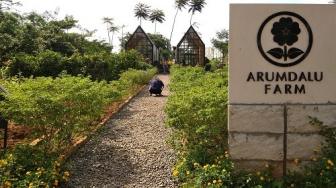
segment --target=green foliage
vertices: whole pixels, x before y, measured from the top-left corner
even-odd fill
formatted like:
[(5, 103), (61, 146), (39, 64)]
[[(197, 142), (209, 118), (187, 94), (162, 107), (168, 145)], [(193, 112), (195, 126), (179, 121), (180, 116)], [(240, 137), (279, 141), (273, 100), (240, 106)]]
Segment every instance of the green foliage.
[(7, 152), (6, 154), (0, 153), (0, 185), (7, 187), (48, 187), (57, 186), (58, 182), (68, 180), (69, 176), (68, 172), (61, 173), (60, 165), (57, 160), (62, 156), (66, 150), (74, 141), (75, 136), (82, 135), (88, 135), (93, 129), (104, 113), (104, 111), (109, 104), (130, 95), (141, 85), (147, 83), (156, 73), (156, 69), (142, 70), (137, 70), (131, 69), (121, 74), (120, 80), (113, 81), (110, 85), (105, 81), (99, 82), (83, 77), (73, 77), (66, 75), (57, 78), (45, 77), (38, 77), (33, 79), (23, 78), (13, 78), (9, 80), (1, 80), (1, 85), (5, 86), (9, 94), (5, 95), (5, 100), (0, 102), (0, 112), (3, 116), (19, 125), (26, 125), (33, 129), (33, 137), (42, 139), (36, 146), (23, 145), (15, 147)]
[(171, 49), (171, 45), (169, 39), (165, 38), (163, 35), (159, 34), (151, 34), (149, 33), (148, 35), (151, 40), (153, 41), (156, 46), (156, 47), (160, 49), (160, 53), (163, 58), (167, 59), (167, 60), (171, 58), (172, 54)]
[(336, 129), (332, 127), (325, 126), (322, 122), (315, 118), (311, 118), (311, 124), (320, 128), (320, 134), (325, 138), (325, 142), (322, 149), (322, 156), (312, 159), (312, 163), (306, 166), (303, 173), (292, 172), (286, 179), (288, 185), (292, 185), (296, 187), (308, 187), (312, 188), (325, 187), (336, 187), (336, 165), (335, 167), (336, 159)]
[(214, 47), (219, 50), (222, 54), (222, 63), (225, 63), (225, 59), (228, 54), (228, 48), (229, 34), (228, 30), (223, 29), (223, 30), (220, 31), (216, 33), (216, 38), (212, 39), (211, 41)]
[(33, 12), (26, 15), (22, 15), (10, 12), (0, 12), (1, 13), (0, 26), (0, 43), (2, 44), (0, 48), (0, 62), (4, 63), (11, 59), (19, 53), (25, 53), (33, 56), (48, 50), (58, 53), (62, 56), (68, 57), (76, 53), (84, 54), (101, 53), (107, 53), (111, 52), (111, 47), (107, 44), (103, 42), (94, 40), (95, 41), (88, 41), (87, 37), (91, 36), (90, 32), (84, 34), (80, 34), (68, 32), (68, 30), (76, 26), (77, 22), (72, 16), (67, 16), (63, 19), (57, 20), (51, 16), (49, 17), (43, 16)]
[(325, 137), (325, 140), (320, 157), (315, 158), (300, 172), (289, 172), (286, 177), (280, 178), (274, 178), (271, 172), (273, 171), (272, 167), (265, 163), (267, 171), (250, 173), (234, 170), (234, 163), (230, 159), (227, 149), (227, 131), (226, 124), (227, 113), (226, 109), (227, 99), (227, 74), (225, 69), (219, 69), (212, 72), (204, 72), (201, 68), (179, 67), (174, 66), (172, 70), (172, 77), (170, 87), (172, 94), (169, 96), (166, 108), (167, 116), (167, 125), (173, 128), (173, 134), (170, 141), (179, 158), (173, 170), (173, 176), (177, 177), (181, 183), (181, 187), (267, 187), (272, 188), (295, 187), (307, 187), (311, 188), (328, 187), (336, 187), (336, 129), (326, 126), (315, 118), (311, 118), (311, 124), (321, 128), (320, 134)]
[(176, 130), (172, 139), (173, 145), (178, 151), (180, 154), (180, 158), (187, 158), (190, 163), (196, 162), (202, 164), (208, 163), (212, 161), (213, 157), (224, 153), (227, 148), (227, 124), (227, 75), (225, 71), (220, 71), (213, 73), (205, 73), (202, 68), (178, 68), (174, 67), (170, 87), (172, 94), (169, 98), (166, 108), (166, 112), (168, 117), (167, 121), (167, 125), (174, 128)]
[(0, 159), (0, 184), (6, 187), (52, 187), (58, 184), (59, 181), (63, 181), (67, 179), (67, 176), (63, 176), (60, 167), (59, 163), (57, 161), (57, 155), (54, 153), (49, 153), (47, 156), (44, 151), (39, 148), (27, 145), (19, 145), (10, 153), (3, 155)]
[(62, 71), (66, 71), (69, 74), (75, 76), (79, 75), (90, 76), (94, 80), (105, 80), (109, 81), (118, 79), (120, 74), (130, 68), (145, 70), (151, 68), (151, 65), (144, 63), (139, 53), (133, 50), (117, 54), (103, 53), (99, 53), (82, 55), (78, 53), (73, 54), (71, 57), (64, 57), (59, 53), (47, 50), (36, 55), (37, 56), (20, 53), (16, 55), (8, 66), (7, 73), (10, 76), (20, 75), (25, 77), (48, 76), (57, 77)]
[[(45, 138), (45, 147), (49, 150), (56, 150), (61, 149), (64, 143), (71, 141), (74, 129), (78, 129), (84, 125), (88, 125), (95, 120), (99, 118), (103, 111), (105, 105), (109, 102), (114, 101), (119, 99), (120, 93), (110, 86), (105, 82), (94, 82), (87, 78), (65, 76), (54, 79), (51, 78), (39, 77), (35, 79), (22, 79), (5, 81), (3, 84), (10, 94), (6, 96), (6, 100), (0, 102), (1, 109), (0, 110), (3, 116), (19, 124), (34, 127), (34, 132), (37, 136)], [(57, 144), (51, 143), (54, 138)]]

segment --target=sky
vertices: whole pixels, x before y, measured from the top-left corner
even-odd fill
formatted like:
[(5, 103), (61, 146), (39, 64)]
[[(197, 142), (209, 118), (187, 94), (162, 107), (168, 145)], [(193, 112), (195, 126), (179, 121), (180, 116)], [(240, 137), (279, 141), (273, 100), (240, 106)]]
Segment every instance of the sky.
[[(176, 11), (174, 4), (175, 0), (88, 0), (19, 0), (23, 6), (17, 7), (18, 11), (25, 13), (33, 11), (40, 13), (47, 11), (52, 11), (59, 10), (58, 18), (62, 18), (66, 15), (72, 15), (77, 20), (80, 26), (89, 30), (97, 30), (93, 36), (94, 39), (103, 40), (108, 40), (107, 36), (106, 25), (103, 24), (102, 17), (113, 17), (115, 25), (125, 25), (124, 33), (128, 32), (133, 33), (136, 28), (140, 23), (138, 19), (134, 17), (134, 8), (137, 3), (141, 2), (151, 6), (152, 9), (162, 9), (165, 13), (166, 22), (157, 25), (157, 32), (169, 38), (173, 21)], [(199, 33), (207, 48), (211, 46), (211, 39), (215, 37), (217, 31), (224, 29), (229, 29), (229, 4), (234, 3), (289, 3), (302, 4), (306, 3), (319, 4), (326, 4), (331, 0), (206, 0), (206, 5), (201, 13), (196, 13), (193, 18), (193, 22), (197, 22), (195, 28)], [(189, 26), (190, 15), (186, 9), (178, 13), (172, 40), (172, 46), (176, 46), (179, 41), (187, 30)], [(143, 21), (142, 26), (146, 33), (154, 33), (154, 25), (149, 21)], [(115, 34), (113, 43), (115, 50), (119, 50), (119, 39), (122, 35), (121, 31)]]

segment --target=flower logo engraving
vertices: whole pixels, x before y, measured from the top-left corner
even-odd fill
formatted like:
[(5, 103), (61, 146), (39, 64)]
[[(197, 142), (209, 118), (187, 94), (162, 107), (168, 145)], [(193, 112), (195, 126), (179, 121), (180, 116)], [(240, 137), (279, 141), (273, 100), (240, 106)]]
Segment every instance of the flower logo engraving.
[(271, 32), (274, 36), (273, 40), (281, 46), (285, 45), (286, 44), (290, 46), (294, 44), (294, 43), (298, 41), (298, 34), (300, 34), (301, 30), (298, 23), (293, 21), (291, 17), (285, 18), (284, 17), (279, 20), (279, 22), (274, 22)]
[(284, 61), (287, 61), (288, 58), (293, 59), (304, 53), (303, 51), (297, 48), (291, 48), (287, 50), (288, 46), (291, 46), (298, 41), (298, 35), (300, 34), (301, 30), (298, 23), (293, 21), (292, 18), (288, 17), (281, 17), (279, 21), (274, 23), (271, 32), (274, 36), (273, 39), (279, 46), (283, 46), (283, 50), (282, 48), (274, 48), (266, 52), (270, 54), (274, 57), (278, 59), (284, 58)]
[[(257, 38), (258, 48), (264, 58), (269, 62), (274, 65), (282, 67), (287, 67), (295, 65), (301, 62), (306, 58), (310, 51), (312, 46), (313, 38), (312, 32), (310, 27), (308, 23), (304, 18), (297, 14), (292, 12), (279, 12), (270, 16), (264, 21), (259, 29)], [(270, 39), (268, 41), (265, 39)], [(270, 40), (272, 41), (270, 44)]]

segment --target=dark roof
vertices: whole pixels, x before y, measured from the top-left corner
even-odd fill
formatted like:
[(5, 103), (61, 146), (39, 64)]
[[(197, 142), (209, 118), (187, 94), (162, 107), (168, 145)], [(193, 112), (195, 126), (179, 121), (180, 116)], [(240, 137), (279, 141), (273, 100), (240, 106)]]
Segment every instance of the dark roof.
[(147, 39), (149, 42), (150, 40), (150, 42), (154, 47), (155, 45), (154, 43), (147, 34), (142, 28), (140, 25), (139, 25), (129, 39), (126, 43), (126, 48), (128, 45), (129, 41), (131, 41), (135, 34), (138, 33), (143, 33)]
[[(198, 40), (196, 41), (197, 43), (200, 42), (202, 46), (205, 46), (204, 42), (202, 40), (195, 29), (194, 30), (193, 26), (190, 26), (189, 28), (180, 41), (177, 46), (178, 48), (187, 36), (188, 35), (191, 33), (195, 33), (196, 37)], [(192, 41), (195, 42), (195, 40)]]

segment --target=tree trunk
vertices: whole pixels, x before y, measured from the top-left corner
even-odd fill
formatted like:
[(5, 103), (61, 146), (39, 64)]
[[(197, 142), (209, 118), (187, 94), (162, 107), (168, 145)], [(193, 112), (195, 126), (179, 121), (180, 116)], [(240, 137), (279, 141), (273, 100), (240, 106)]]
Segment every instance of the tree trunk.
[(109, 28), (107, 26), (108, 39), (110, 45), (111, 45), (111, 41)]
[(192, 12), (190, 20), (190, 27), (192, 24), (192, 19), (194, 14)]
[(171, 32), (169, 42), (170, 40), (170, 45), (171, 43), (171, 41), (172, 37), (175, 24), (177, 15), (178, 13), (178, 9), (177, 9), (174, 19)]
[(122, 30), (121, 43), (121, 51), (125, 50), (124, 49), (123, 41), (124, 41), (123, 27), (122, 26)]
[(112, 32), (112, 38), (111, 43), (112, 51), (113, 53), (113, 44), (114, 32)]
[(154, 34), (156, 34), (156, 30), (157, 22), (155, 22), (155, 29)]

